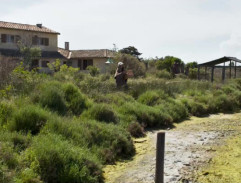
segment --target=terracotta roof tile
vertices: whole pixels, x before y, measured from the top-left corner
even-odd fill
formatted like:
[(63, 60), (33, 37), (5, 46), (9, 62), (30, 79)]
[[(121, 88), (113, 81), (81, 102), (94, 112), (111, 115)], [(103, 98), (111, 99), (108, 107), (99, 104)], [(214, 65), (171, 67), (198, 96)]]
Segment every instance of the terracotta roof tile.
[(41, 32), (55, 34), (61, 34), (48, 28), (43, 26), (39, 27), (36, 25), (23, 24), (15, 23), (0, 21), (0, 28), (13, 29), (20, 30), (24, 30), (37, 32)]
[(61, 54), (66, 58), (70, 59), (71, 58), (104, 58), (113, 57), (114, 55), (113, 51), (105, 49), (93, 50), (69, 50), (71, 51), (61, 48), (58, 49), (58, 50), (60, 54)]
[(74, 50), (70, 51), (72, 52), (71, 58), (104, 58), (111, 57), (113, 56), (113, 52), (109, 50), (105, 49), (101, 49), (99, 50)]

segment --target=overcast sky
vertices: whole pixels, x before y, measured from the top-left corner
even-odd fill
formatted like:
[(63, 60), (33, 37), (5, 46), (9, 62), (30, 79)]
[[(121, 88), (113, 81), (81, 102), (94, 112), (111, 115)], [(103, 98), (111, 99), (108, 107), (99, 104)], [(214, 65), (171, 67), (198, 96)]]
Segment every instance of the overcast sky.
[(36, 0), (0, 0), (1, 4), (0, 20), (21, 23), (34, 24), (41, 23), (45, 26), (61, 33), (59, 37), (59, 47), (64, 47), (64, 41), (70, 41), (70, 49), (113, 49), (113, 42), (119, 49), (129, 46), (134, 46), (142, 53), (144, 58), (155, 57), (162, 57), (168, 55), (179, 57), (185, 62), (196, 61), (200, 63), (225, 56), (233, 56), (241, 59), (241, 0)]

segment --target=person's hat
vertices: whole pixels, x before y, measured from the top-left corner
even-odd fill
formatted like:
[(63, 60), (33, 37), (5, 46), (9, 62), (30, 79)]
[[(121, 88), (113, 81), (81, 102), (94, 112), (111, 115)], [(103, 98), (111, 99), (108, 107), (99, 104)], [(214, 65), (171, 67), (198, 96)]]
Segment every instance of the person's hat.
[(123, 62), (118, 62), (118, 66), (124, 65), (123, 64)]

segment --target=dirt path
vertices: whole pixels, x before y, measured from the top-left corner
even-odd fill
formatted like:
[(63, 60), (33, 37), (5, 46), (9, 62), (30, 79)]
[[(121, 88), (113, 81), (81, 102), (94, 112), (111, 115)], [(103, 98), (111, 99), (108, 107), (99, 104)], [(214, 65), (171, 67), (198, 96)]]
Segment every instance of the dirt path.
[[(235, 114), (227, 114), (211, 115), (210, 117), (200, 118), (193, 117), (189, 120), (183, 122), (179, 124), (176, 124), (176, 128), (171, 130), (166, 131), (165, 167), (165, 183), (185, 182), (189, 183), (194, 182), (194, 177), (195, 171), (207, 163), (213, 155), (216, 147), (224, 143), (226, 138), (237, 133), (236, 127), (240, 125), (241, 113)], [(137, 153), (133, 160), (124, 162), (120, 162), (115, 165), (107, 166), (104, 168), (106, 183), (153, 183), (154, 181), (155, 171), (156, 135), (158, 131), (147, 132), (147, 137), (135, 140), (135, 144)]]

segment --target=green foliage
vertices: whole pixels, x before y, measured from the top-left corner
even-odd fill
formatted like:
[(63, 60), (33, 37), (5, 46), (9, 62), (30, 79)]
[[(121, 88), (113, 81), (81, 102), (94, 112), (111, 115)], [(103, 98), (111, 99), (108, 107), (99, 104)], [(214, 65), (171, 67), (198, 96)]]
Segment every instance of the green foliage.
[(93, 75), (93, 77), (98, 75), (100, 72), (98, 68), (94, 66), (90, 66), (92, 65), (89, 66), (86, 68), (89, 72), (92, 77)]
[(50, 131), (59, 134), (63, 136), (67, 139), (71, 139), (73, 143), (77, 145), (77, 146), (86, 147), (90, 148), (93, 154), (97, 154), (98, 157), (100, 157), (101, 161), (105, 163), (113, 163), (117, 159), (123, 157), (128, 157), (134, 154), (134, 146), (132, 141), (128, 133), (122, 128), (112, 124), (100, 123), (95, 121), (91, 121), (88, 119), (77, 119), (73, 121), (65, 119), (65, 121), (55, 120), (48, 123), (44, 131)]
[(0, 126), (6, 125), (8, 121), (14, 110), (16, 110), (13, 105), (9, 102), (5, 101), (1, 101), (3, 102), (0, 102)]
[(138, 52), (140, 51), (138, 51), (134, 46), (131, 46), (124, 48), (118, 51), (123, 54), (128, 54), (135, 57), (139, 60), (142, 60), (138, 57), (143, 54)]
[(190, 68), (189, 71), (188, 77), (191, 79), (197, 79), (198, 69), (196, 68)]
[(159, 78), (168, 79), (172, 79), (173, 77), (171, 73), (166, 70), (161, 70), (156, 72), (156, 77)]
[(181, 59), (171, 56), (167, 56), (164, 58), (159, 59), (156, 63), (156, 68), (159, 70), (167, 70), (168, 72), (172, 72), (172, 68), (174, 64), (175, 63), (179, 63), (179, 64), (183, 63)]
[(31, 134), (35, 135), (39, 133), (40, 130), (48, 120), (48, 112), (45, 111), (39, 107), (34, 105), (29, 105), (25, 106), (20, 109), (13, 114), (13, 118), (10, 124), (10, 127), (8, 127), (12, 130), (18, 131), (22, 131), (26, 133), (31, 132)]
[(38, 102), (42, 107), (46, 107), (53, 111), (55, 111), (62, 115), (64, 115), (65, 114), (67, 110), (67, 106), (66, 102), (64, 98), (64, 92), (58, 87), (60, 86), (52, 85), (49, 83), (45, 85), (42, 85), (38, 91), (34, 94), (33, 99), (34, 97), (34, 102)]
[(156, 108), (144, 105), (136, 102), (134, 103), (127, 102), (118, 109), (118, 111), (122, 114), (124, 118), (129, 115), (134, 115), (139, 123), (146, 127), (155, 127), (166, 126), (171, 124), (172, 120), (171, 116), (163, 110), (161, 110), (158, 108)]
[(24, 65), (27, 69), (31, 69), (31, 65), (33, 60), (35, 59), (39, 59), (41, 56), (41, 49), (37, 47), (33, 47), (27, 46), (23, 44), (19, 44), (20, 48), (20, 51), (23, 57), (23, 61)]
[(167, 97), (169, 96), (162, 91), (158, 91), (150, 90), (152, 91), (147, 91), (139, 96), (138, 101), (139, 102), (146, 105), (151, 106), (152, 106), (162, 103), (162, 100), (169, 98)]
[(39, 174), (44, 182), (52, 182), (53, 180), (60, 183), (78, 182), (83, 183), (87, 182), (90, 183), (99, 183), (103, 180), (99, 162), (97, 158), (89, 153), (88, 150), (72, 145), (70, 141), (64, 140), (61, 136), (52, 134), (48, 134), (37, 136), (34, 140), (32, 146), (25, 152), (23, 162), (24, 160), (29, 168), (35, 164), (34, 169), (35, 173)]
[(198, 63), (194, 61), (195, 62), (188, 62), (186, 65), (185, 63), (185, 67), (192, 68), (197, 68), (198, 67)]
[(95, 104), (83, 115), (89, 118), (90, 119), (94, 119), (98, 121), (110, 123), (111, 122), (116, 123), (118, 122), (118, 118), (113, 109), (109, 106), (105, 104)]
[(68, 108), (72, 111), (73, 114), (77, 115), (81, 114), (84, 110), (88, 108), (88, 102), (87, 97), (84, 96), (79, 90), (76, 86), (70, 83), (69, 83), (62, 85), (64, 92), (65, 100), (66, 100), (68, 104)]
[(117, 63), (119, 62), (123, 62), (124, 64), (125, 71), (126, 70), (132, 70), (134, 75), (134, 77), (146, 76), (145, 75), (145, 67), (144, 63), (139, 61), (137, 58), (127, 54), (122, 54), (118, 53), (120, 54), (116, 54), (114, 58), (115, 62), (116, 63), (112, 65), (114, 66), (112, 66), (114, 71), (115, 71), (117, 67)]

